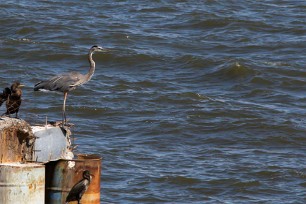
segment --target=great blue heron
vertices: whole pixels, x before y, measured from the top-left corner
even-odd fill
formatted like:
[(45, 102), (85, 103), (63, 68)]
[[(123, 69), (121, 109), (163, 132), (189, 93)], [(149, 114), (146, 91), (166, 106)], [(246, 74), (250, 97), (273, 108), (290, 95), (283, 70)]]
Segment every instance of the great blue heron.
[(66, 198), (66, 204), (72, 201), (78, 201), (78, 204), (80, 204), (80, 201), (83, 195), (88, 188), (89, 186), (93, 175), (87, 170), (86, 169), (83, 173), (83, 179), (73, 186), (68, 195)]
[(18, 118), (18, 112), (22, 101), (21, 96), (22, 94), (21, 87), (25, 86), (21, 84), (20, 83), (20, 82), (14, 82), (11, 86), (11, 88), (5, 88), (1, 96), (1, 105), (6, 99), (6, 113), (2, 115), (7, 115), (14, 114), (15, 112), (16, 116), (14, 117)]
[(43, 81), (38, 82), (34, 87), (34, 91), (43, 90), (56, 91), (65, 93), (64, 94), (63, 111), (62, 116), (62, 125), (66, 124), (66, 115), (65, 110), (66, 100), (68, 92), (75, 89), (76, 87), (81, 85), (89, 81), (93, 75), (95, 70), (95, 63), (92, 57), (93, 53), (97, 51), (101, 51), (105, 50), (101, 47), (95, 45), (91, 47), (88, 53), (88, 59), (90, 64), (90, 68), (88, 73), (84, 75), (77, 72), (71, 72), (58, 75), (51, 78), (49, 80)]

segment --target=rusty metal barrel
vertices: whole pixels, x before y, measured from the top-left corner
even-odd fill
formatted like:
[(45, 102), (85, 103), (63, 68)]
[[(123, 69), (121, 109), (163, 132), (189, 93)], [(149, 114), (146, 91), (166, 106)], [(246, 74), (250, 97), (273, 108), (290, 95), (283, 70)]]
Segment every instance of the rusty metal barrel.
[(7, 204), (14, 204), (18, 203), (27, 204), (43, 204), (45, 195), (45, 166), (41, 164), (33, 163), (2, 163), (0, 166), (0, 203)]
[(70, 160), (62, 159), (61, 160), (48, 162), (46, 165), (46, 192), (45, 203), (51, 204), (64, 203), (69, 192), (73, 186), (83, 178), (83, 170), (89, 170), (92, 175), (94, 175), (88, 189), (83, 196), (81, 200), (81, 204), (100, 204), (100, 188), (101, 166), (101, 156), (96, 154), (79, 154), (77, 159)]

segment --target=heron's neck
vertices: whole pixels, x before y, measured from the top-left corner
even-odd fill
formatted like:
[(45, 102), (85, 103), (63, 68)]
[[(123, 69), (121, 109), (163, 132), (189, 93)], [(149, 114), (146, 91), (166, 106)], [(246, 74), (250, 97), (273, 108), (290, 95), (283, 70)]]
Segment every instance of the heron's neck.
[(93, 53), (94, 52), (89, 52), (88, 57), (89, 62), (90, 64), (90, 68), (88, 74), (87, 72), (87, 76), (88, 80), (90, 80), (94, 73), (95, 69), (95, 63), (92, 57)]

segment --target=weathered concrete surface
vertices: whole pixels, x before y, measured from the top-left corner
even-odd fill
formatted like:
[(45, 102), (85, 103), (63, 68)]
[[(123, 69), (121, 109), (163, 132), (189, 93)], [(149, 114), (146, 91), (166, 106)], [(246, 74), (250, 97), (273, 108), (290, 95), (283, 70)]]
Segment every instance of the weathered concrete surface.
[(33, 160), (33, 156), (35, 137), (33, 134), (31, 127), (27, 122), (21, 119), (4, 117), (0, 119), (0, 163), (11, 162), (20, 162), (31, 161)]
[(66, 128), (66, 129), (59, 126), (54, 126), (47, 124), (49, 125), (41, 126), (32, 126), (33, 133), (37, 139), (36, 139), (35, 143), (34, 160), (39, 162), (43, 162), (45, 163), (50, 161), (54, 161), (60, 159), (73, 159), (74, 156), (71, 149), (70, 150), (71, 144), (70, 137), (71, 133), (69, 129)]

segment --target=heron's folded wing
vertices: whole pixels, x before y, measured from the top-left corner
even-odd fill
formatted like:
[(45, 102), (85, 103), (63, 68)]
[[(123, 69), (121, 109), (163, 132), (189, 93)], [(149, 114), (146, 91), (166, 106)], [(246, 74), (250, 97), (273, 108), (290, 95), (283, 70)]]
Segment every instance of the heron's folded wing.
[(82, 74), (73, 72), (73, 73), (64, 74), (53, 77), (46, 81), (42, 81), (38, 83), (35, 85), (34, 90), (38, 90), (42, 89), (52, 91), (59, 91), (63, 92), (68, 91), (76, 84), (81, 80), (83, 75)]

